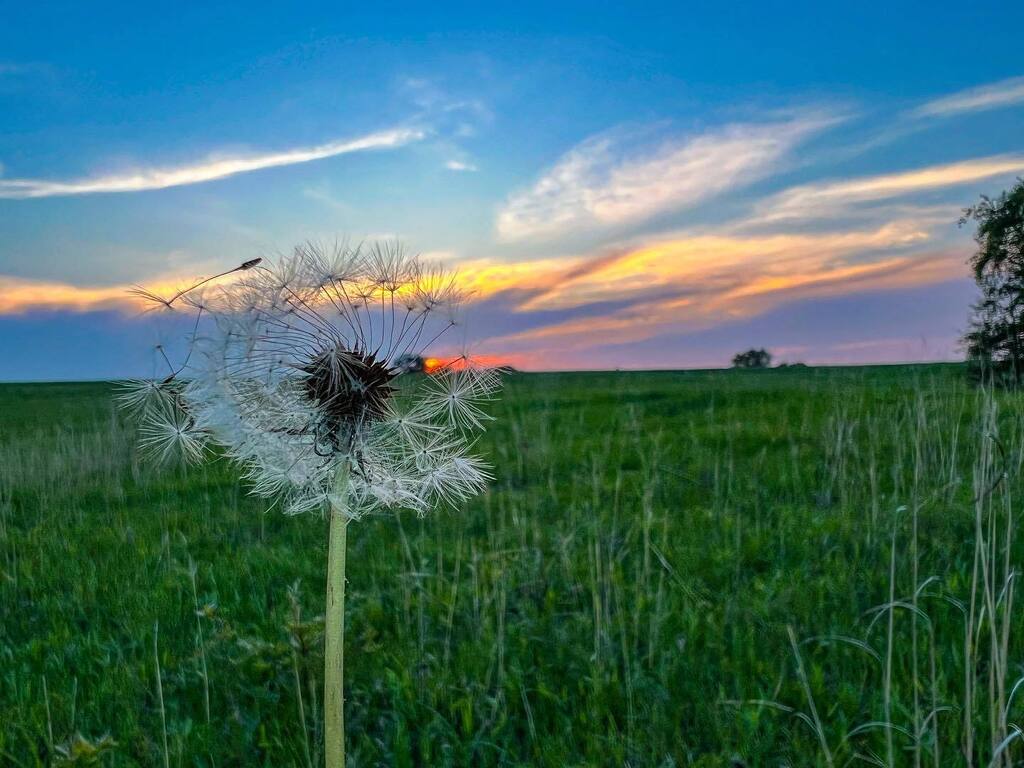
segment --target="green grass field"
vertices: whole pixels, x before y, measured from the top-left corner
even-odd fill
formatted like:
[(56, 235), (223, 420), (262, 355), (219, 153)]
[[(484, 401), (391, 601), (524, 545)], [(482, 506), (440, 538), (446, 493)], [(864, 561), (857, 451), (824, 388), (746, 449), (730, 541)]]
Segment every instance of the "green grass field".
[[(351, 766), (611, 766), (1009, 765), (1024, 752), (1013, 728), (1023, 712), (1021, 616), (1012, 575), (1022, 552), (1014, 526), (1024, 458), (1024, 409), (1019, 397), (972, 390), (958, 366), (719, 372), (514, 375), (509, 380), (482, 448), (497, 468), (492, 490), (462, 510), (359, 521), (350, 532), (346, 660), (348, 751)], [(249, 497), (222, 461), (191, 470), (153, 469), (135, 459), (131, 429), (113, 409), (110, 384), (43, 384), (0, 386), (0, 765), (318, 766), (326, 522), (318, 517), (287, 518)]]

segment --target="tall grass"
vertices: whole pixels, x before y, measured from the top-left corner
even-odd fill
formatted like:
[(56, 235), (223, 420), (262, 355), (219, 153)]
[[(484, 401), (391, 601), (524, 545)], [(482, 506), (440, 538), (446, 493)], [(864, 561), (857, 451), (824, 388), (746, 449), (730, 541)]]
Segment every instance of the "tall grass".
[[(957, 367), (735, 373), (526, 375), (513, 377), (485, 446), (498, 467), (494, 490), (467, 508), (424, 523), (411, 516), (370, 518), (350, 530), (347, 646), (361, 662), (351, 670), (346, 705), (351, 765), (735, 766), (778, 765), (1009, 766), (1024, 755), (1016, 727), (1023, 707), (1021, 614), (1014, 588), (1021, 547), (1016, 529), (1024, 432), (1018, 397), (967, 388)], [(0, 387), (0, 765), (24, 766), (94, 760), (106, 765), (319, 765), (322, 676), (322, 583), (327, 533), (325, 520), (284, 521), (249, 498), (217, 461), (189, 475), (139, 467), (103, 384)]]
[[(734, 702), (775, 708), (791, 714), (814, 734), (820, 745), (819, 759), (832, 766), (838, 760), (882, 765), (1012, 765), (1013, 743), (1022, 734), (1012, 719), (1015, 688), (1024, 682), (1021, 665), (1015, 662), (1013, 630), (1021, 618), (1012, 611), (1019, 546), (1014, 547), (1015, 501), (1021, 492), (1017, 477), (1023, 452), (1020, 414), (1002, 420), (994, 393), (985, 391), (952, 400), (942, 392), (922, 391), (904, 403), (898, 418), (884, 431), (869, 420), (853, 423), (843, 416), (832, 427), (849, 435), (831, 458), (833, 472), (877, 477), (874, 466), (857, 467), (863, 460), (861, 429), (875, 441), (890, 431), (894, 446), (902, 434), (908, 441), (894, 454), (902, 459), (891, 467), (893, 482), (889, 502), (908, 501), (894, 508), (888, 545), (888, 590), (885, 601), (863, 613), (851, 626), (852, 635), (813, 635), (802, 642), (819, 661), (822, 688), (859, 687), (857, 707), (837, 708), (828, 726), (819, 721), (802, 666), (801, 647), (793, 642), (794, 673), (802, 685), (805, 700), (788, 705), (775, 701)], [(938, 522), (971, 525), (958, 548), (942, 551), (928, 527)], [(855, 679), (841, 658), (850, 648), (862, 652), (864, 674)], [(878, 486), (872, 481), (867, 493), (853, 498), (876, 509), (887, 501), (878, 497)], [(963, 454), (973, 460), (963, 475), (957, 458), (963, 433), (970, 440)], [(867, 451), (867, 462), (875, 463), (875, 451)]]

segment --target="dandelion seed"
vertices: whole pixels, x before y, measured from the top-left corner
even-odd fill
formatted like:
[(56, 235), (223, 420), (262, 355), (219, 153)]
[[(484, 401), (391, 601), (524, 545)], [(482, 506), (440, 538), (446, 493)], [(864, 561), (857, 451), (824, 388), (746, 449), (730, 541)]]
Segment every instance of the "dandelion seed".
[(490, 418), (481, 407), (481, 403), (489, 399), (493, 394), (497, 385), (496, 375), (481, 374), (470, 367), (451, 367), (435, 375), (431, 389), (425, 399), (426, 407), (436, 414), (444, 418), (457, 428), (469, 430), (482, 430), (485, 421)]
[(196, 463), (202, 458), (204, 447), (204, 436), (194, 429), (193, 421), (188, 413), (171, 401), (166, 401), (148, 409), (142, 419), (139, 430), (139, 445), (142, 452), (163, 463), (179, 460), (189, 463)]
[(168, 403), (171, 399), (170, 383), (166, 380), (155, 380), (141, 379), (139, 380), (129, 380), (119, 384), (116, 400), (120, 407), (134, 414), (140, 414), (149, 409), (157, 407), (162, 403)]

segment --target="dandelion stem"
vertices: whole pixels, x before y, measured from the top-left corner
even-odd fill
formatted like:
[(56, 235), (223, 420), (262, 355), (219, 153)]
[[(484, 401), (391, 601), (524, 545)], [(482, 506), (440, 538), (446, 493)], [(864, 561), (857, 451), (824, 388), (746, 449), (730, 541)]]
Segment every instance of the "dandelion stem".
[(325, 768), (344, 768), (345, 759), (344, 708), (344, 621), (347, 515), (346, 503), (349, 472), (347, 465), (339, 467), (335, 485), (335, 495), (329, 511), (330, 523), (327, 577), (325, 625), (325, 675), (324, 720)]

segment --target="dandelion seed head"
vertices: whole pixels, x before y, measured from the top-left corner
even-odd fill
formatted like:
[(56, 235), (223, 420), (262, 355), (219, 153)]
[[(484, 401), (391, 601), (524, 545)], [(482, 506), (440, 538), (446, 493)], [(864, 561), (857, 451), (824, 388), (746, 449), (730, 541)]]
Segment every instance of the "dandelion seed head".
[[(198, 284), (161, 303), (192, 311), (197, 316), (185, 360), (162, 381), (126, 383), (120, 402), (128, 409), (141, 414), (140, 446), (163, 459), (176, 454), (197, 461), (211, 442), (239, 465), (254, 494), (278, 498), (285, 513), (300, 514), (323, 509), (326, 503), (347, 509), (352, 518), (378, 509), (402, 507), (422, 513), (439, 503), (459, 504), (484, 488), (490, 476), (485, 464), (470, 454), (474, 438), (489, 419), (483, 407), (499, 385), (499, 376), (462, 358), (443, 364), (431, 375), (410, 372), (404, 361), (438, 342), (454, 325), (462, 295), (453, 276), (437, 265), (424, 265), (399, 242), (360, 245), (307, 243), (275, 261), (254, 260)], [(342, 473), (348, 483), (336, 484)]]

